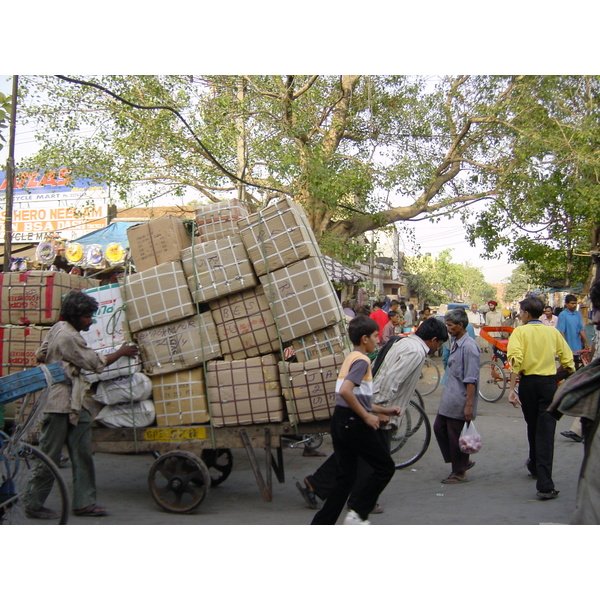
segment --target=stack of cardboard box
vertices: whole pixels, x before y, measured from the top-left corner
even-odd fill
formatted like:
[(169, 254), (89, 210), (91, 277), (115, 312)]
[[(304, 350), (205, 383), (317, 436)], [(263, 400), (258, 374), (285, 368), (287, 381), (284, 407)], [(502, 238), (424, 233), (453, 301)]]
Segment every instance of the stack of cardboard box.
[[(340, 304), (322, 263), (319, 249), (301, 206), (284, 200), (250, 215), (234, 200), (196, 209), (196, 235), (191, 239), (183, 234), (183, 223), (174, 217), (165, 217), (128, 229), (131, 253), (137, 273), (126, 280), (124, 290), (130, 329), (141, 350), (144, 371), (151, 376), (158, 426), (185, 425), (210, 421), (215, 426), (278, 422), (288, 417), (294, 422), (328, 419), (331, 413), (337, 371), (348, 348)], [(288, 364), (282, 360), (283, 346), (294, 347), (302, 362), (294, 366), (302, 376), (288, 376)], [(320, 377), (319, 389), (305, 390), (314, 373)]]

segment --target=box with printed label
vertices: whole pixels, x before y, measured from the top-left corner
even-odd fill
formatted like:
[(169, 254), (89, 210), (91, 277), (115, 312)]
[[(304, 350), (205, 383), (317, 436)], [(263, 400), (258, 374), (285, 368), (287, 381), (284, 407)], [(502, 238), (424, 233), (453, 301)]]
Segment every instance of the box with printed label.
[(236, 235), (195, 245), (182, 251), (181, 256), (183, 268), (192, 297), (195, 302), (206, 302), (244, 290), (255, 287), (258, 282), (244, 246), (240, 237)]
[(275, 352), (279, 350), (278, 334), (271, 310), (261, 285), (256, 288), (216, 300), (210, 303), (211, 313), (216, 325), (223, 355), (235, 359), (242, 359)]
[(195, 219), (197, 227), (196, 236), (196, 242), (204, 242), (219, 239), (239, 233), (237, 221), (249, 215), (247, 210), (237, 199), (230, 199), (217, 202), (207, 205), (200, 205), (196, 207)]
[(343, 319), (342, 307), (329, 280), (320, 258), (308, 258), (263, 276), (259, 277), (279, 329), (281, 339), (285, 342), (300, 338), (306, 335), (335, 325)]
[(306, 258), (321, 255), (317, 242), (302, 207), (289, 200), (282, 200), (238, 221), (241, 237), (257, 275), (263, 275), (268, 272), (276, 270)]
[(27, 271), (21, 272), (0, 273), (0, 324), (12, 324), (19, 325), (36, 324), (40, 325), (53, 324), (58, 321), (63, 297), (73, 290), (83, 290), (93, 286), (88, 279), (79, 276), (67, 274), (59, 271)]
[(14, 373), (18, 371), (33, 367), (37, 365), (35, 354), (50, 328), (39, 326), (22, 326), (6, 325), (0, 327), (0, 377)]
[[(127, 324), (120, 285), (117, 283), (89, 289), (84, 292), (95, 298), (98, 303), (98, 309), (93, 316), (93, 323), (88, 331), (81, 331), (80, 333), (89, 347), (101, 354), (110, 354), (116, 351), (128, 339)], [(141, 371), (141, 357), (139, 356), (122, 357), (107, 367), (100, 373), (82, 371), (85, 377), (89, 382), (104, 381), (128, 375)]]
[(205, 423), (210, 420), (208, 409), (204, 373), (204, 369), (201, 367), (171, 374), (152, 377), (153, 393), (156, 415), (157, 426), (162, 427)]
[(305, 362), (313, 359), (341, 353), (348, 349), (351, 349), (351, 344), (347, 336), (345, 328), (342, 324), (336, 324), (331, 327), (315, 332), (293, 340), (292, 343), (298, 362)]
[(199, 366), (204, 362), (220, 357), (221, 351), (215, 325), (210, 312), (205, 312), (183, 320), (140, 331), (135, 334), (135, 338), (139, 346), (144, 372), (150, 375), (166, 374), (189, 369)]
[(195, 314), (197, 309), (193, 303), (182, 266), (180, 261), (173, 261), (152, 267), (140, 273), (136, 273), (127, 278), (125, 282), (123, 295), (126, 302), (127, 316), (130, 330), (134, 332), (163, 324), (177, 321)]
[(283, 421), (284, 413), (277, 362), (273, 354), (244, 360), (222, 361), (211, 361), (207, 363), (207, 392), (210, 404), (211, 422), (215, 427), (230, 425), (243, 425)]
[(279, 368), (282, 392), (286, 402), (288, 417), (291, 424), (331, 419), (335, 401), (335, 389), (339, 370), (345, 358), (346, 353), (336, 354), (300, 363), (279, 362)]
[(180, 259), (181, 251), (192, 243), (182, 220), (172, 215), (165, 215), (149, 221), (129, 227), (126, 231), (130, 247), (131, 256), (137, 272), (139, 272), (166, 262), (172, 262)]

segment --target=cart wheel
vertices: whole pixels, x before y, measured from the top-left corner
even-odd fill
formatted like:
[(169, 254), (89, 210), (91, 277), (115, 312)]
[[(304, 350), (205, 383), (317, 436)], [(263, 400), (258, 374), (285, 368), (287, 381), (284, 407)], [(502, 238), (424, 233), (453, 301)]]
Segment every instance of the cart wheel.
[(317, 449), (322, 445), (323, 441), (323, 436), (322, 432), (317, 434), (311, 434), (306, 437), (305, 448)]
[(172, 451), (162, 455), (154, 462), (149, 471), (148, 482), (152, 497), (160, 507), (170, 512), (181, 513), (190, 512), (199, 506), (208, 493), (211, 479), (208, 469), (202, 460), (193, 454), (185, 451)]
[(208, 468), (211, 476), (211, 487), (215, 487), (227, 479), (232, 470), (233, 464), (233, 456), (230, 449), (204, 449), (201, 454), (202, 459)]

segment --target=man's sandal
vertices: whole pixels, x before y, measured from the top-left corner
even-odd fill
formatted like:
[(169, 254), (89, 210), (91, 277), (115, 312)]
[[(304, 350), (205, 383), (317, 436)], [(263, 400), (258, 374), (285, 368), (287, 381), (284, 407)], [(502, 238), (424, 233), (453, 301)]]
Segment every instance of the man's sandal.
[(76, 516), (80, 516), (101, 517), (108, 515), (108, 511), (106, 508), (95, 505), (90, 505), (82, 509), (74, 509), (72, 513)]

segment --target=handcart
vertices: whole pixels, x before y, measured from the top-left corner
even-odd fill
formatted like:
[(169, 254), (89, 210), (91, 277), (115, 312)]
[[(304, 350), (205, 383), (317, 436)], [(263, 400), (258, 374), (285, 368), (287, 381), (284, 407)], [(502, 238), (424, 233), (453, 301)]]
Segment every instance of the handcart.
[[(510, 367), (507, 360), (507, 354), (508, 338), (515, 328), (506, 326), (483, 326), (480, 330), (481, 337), (492, 345), (492, 359), (482, 362), (480, 367), (479, 390), (479, 396), (484, 400), (490, 402), (495, 402), (502, 398), (506, 389), (509, 378)], [(492, 336), (491, 333), (500, 333), (501, 337), (499, 338)]]
[[(149, 490), (156, 503), (164, 510), (177, 513), (185, 513), (195, 510), (206, 498), (210, 488), (218, 485), (227, 479), (233, 468), (233, 457), (231, 449), (245, 449), (257, 482), (263, 501), (268, 502), (272, 501), (272, 473), (274, 472), (280, 484), (285, 482), (283, 452), (286, 437), (309, 441), (330, 431), (330, 420), (293, 424), (289, 422), (257, 424), (238, 426), (212, 427), (208, 425), (197, 425), (170, 427), (126, 428), (93, 428), (93, 447), (96, 452), (124, 454), (150, 452), (157, 458), (150, 468), (148, 475)], [(259, 449), (264, 450), (264, 475), (255, 451)]]

